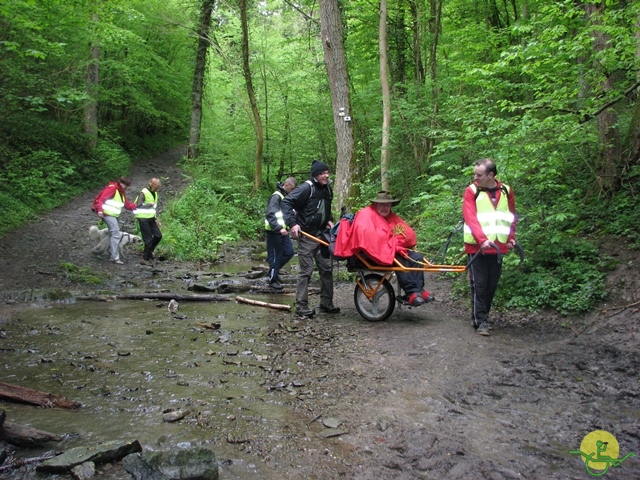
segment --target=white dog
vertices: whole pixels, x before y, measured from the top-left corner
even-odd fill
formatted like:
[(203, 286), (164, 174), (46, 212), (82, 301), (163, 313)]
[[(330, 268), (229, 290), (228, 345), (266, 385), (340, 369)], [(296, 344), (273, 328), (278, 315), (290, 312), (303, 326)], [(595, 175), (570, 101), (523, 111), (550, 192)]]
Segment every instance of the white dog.
[[(94, 225), (89, 228), (89, 234), (91, 238), (99, 243), (92, 248), (92, 253), (98, 255), (107, 252), (109, 249), (109, 235), (108, 228), (100, 229)], [(125, 232), (120, 231), (121, 237), (119, 243), (119, 253), (121, 257), (124, 257), (124, 246), (130, 244), (138, 244), (142, 243), (141, 237)]]

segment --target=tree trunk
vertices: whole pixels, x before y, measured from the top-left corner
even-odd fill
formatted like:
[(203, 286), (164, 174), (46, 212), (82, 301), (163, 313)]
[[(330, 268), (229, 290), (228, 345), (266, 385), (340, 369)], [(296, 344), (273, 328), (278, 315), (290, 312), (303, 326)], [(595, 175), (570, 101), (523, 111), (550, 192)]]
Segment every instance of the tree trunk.
[(381, 184), (382, 190), (389, 190), (389, 179), (387, 174), (389, 167), (389, 156), (391, 113), (390, 92), (388, 74), (388, 54), (387, 31), (387, 0), (380, 0), (379, 39), (380, 76), (382, 95), (383, 114), (382, 131), (381, 160)]
[(5, 421), (0, 428), (0, 439), (12, 445), (29, 448), (40, 447), (44, 446), (47, 442), (58, 442), (63, 441), (64, 437), (53, 433), (41, 430), (25, 425), (16, 424), (11, 422)]
[(154, 293), (148, 292), (150, 293), (124, 294), (112, 296), (95, 296), (77, 297), (77, 300), (94, 301), (112, 301), (115, 299), (140, 300), (154, 299), (157, 300), (194, 301), (204, 301), (208, 302), (221, 301), (231, 301), (231, 299), (223, 295), (209, 294), (178, 294), (163, 292), (158, 292)]
[[(621, 148), (619, 135), (617, 115), (612, 106), (599, 113), (596, 118), (602, 151), (602, 164), (597, 180), (601, 192), (611, 192), (619, 181), (619, 163), (621, 156)], [(592, 25), (601, 26), (601, 15), (605, 7), (605, 2), (600, 4), (587, 3), (585, 6), (588, 20)], [(597, 27), (591, 30), (594, 40), (594, 49), (595, 53), (603, 52), (611, 40), (610, 36)], [(601, 89), (605, 93), (614, 89), (614, 73), (606, 72), (606, 77)]]
[[(439, 35), (441, 28), (441, 22), (442, 0), (431, 0), (431, 16), (429, 24), (429, 28), (431, 37), (429, 67), (431, 86), (431, 91), (433, 107), (430, 125), (434, 131), (437, 126), (437, 117), (439, 110), (439, 91), (437, 75), (437, 51), (439, 39)], [(427, 158), (430, 158), (435, 147), (435, 138), (430, 136), (427, 140), (426, 151), (425, 153)]]
[[(92, 42), (90, 47), (89, 60), (87, 67), (85, 85), (87, 95), (89, 99), (84, 106), (83, 117), (83, 129), (87, 136), (87, 143), (90, 149), (94, 149), (97, 143), (98, 125), (98, 103), (97, 99), (100, 76), (100, 49), (98, 45)], [(92, 23), (96, 24), (99, 20), (98, 14), (92, 15)]]
[(202, 6), (198, 34), (198, 40), (195, 63), (192, 93), (192, 108), (189, 144), (187, 154), (188, 158), (197, 158), (199, 153), (199, 146), (201, 134), (202, 112), (202, 107), (206, 65), (208, 48), (210, 43), (209, 35), (211, 19), (215, 0), (202, 0)]
[(240, 0), (241, 23), (242, 29), (242, 49), (243, 71), (246, 86), (251, 108), (256, 136), (255, 179), (254, 177), (254, 192), (260, 188), (262, 173), (262, 155), (264, 142), (262, 125), (254, 91), (249, 63), (249, 45), (246, 4), (246, 0)]
[[(624, 143), (626, 154), (626, 162), (630, 165), (640, 165), (640, 100), (636, 99), (631, 122), (627, 131), (626, 138)], [(636, 22), (635, 36), (636, 42), (636, 57), (639, 62), (640, 60), (640, 11)], [(636, 87), (636, 97), (640, 97), (640, 88)], [(636, 79), (640, 82), (640, 71), (638, 71)]]
[(334, 187), (335, 198), (334, 207), (340, 208), (349, 206), (352, 187), (352, 176), (355, 172), (355, 157), (354, 138), (352, 126), (350, 98), (348, 76), (342, 36), (342, 24), (337, 0), (319, 0), (319, 9), (321, 21), (321, 36), (323, 48), (325, 65), (327, 70), (331, 94), (337, 147), (336, 176)]
[(81, 407), (80, 403), (55, 394), (38, 391), (27, 387), (18, 386), (0, 382), (0, 398), (18, 402), (31, 404), (47, 408), (57, 407), (62, 408), (75, 409)]

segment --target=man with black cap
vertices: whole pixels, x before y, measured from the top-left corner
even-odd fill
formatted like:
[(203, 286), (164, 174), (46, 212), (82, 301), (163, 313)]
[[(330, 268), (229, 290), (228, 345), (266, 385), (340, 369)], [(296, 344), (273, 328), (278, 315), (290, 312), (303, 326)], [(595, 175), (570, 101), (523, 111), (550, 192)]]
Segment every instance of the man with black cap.
[(329, 168), (327, 164), (319, 160), (313, 160), (311, 167), (310, 178), (301, 184), (284, 198), (281, 205), (285, 223), (289, 226), (292, 236), (298, 240), (298, 253), (299, 271), (296, 295), (295, 310), (296, 316), (311, 317), (315, 314), (315, 309), (309, 307), (308, 296), (308, 289), (314, 269), (314, 260), (320, 276), (320, 300), (319, 311), (326, 313), (335, 314), (340, 312), (339, 308), (333, 305), (333, 285), (332, 262), (330, 256), (317, 241), (304, 236), (301, 232), (317, 237), (325, 230), (333, 227), (331, 208), (332, 196), (332, 191), (329, 185)]

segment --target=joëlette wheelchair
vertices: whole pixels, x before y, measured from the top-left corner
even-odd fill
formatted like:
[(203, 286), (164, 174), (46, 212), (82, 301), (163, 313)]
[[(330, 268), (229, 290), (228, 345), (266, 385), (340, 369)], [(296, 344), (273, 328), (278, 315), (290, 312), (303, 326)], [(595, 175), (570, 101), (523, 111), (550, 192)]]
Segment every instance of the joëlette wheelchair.
[[(427, 273), (461, 273), (465, 272), (481, 252), (476, 253), (466, 264), (444, 264), (446, 255), (453, 236), (462, 230), (462, 222), (451, 233), (445, 243), (431, 261), (426, 259), (422, 263), (407, 257), (416, 267), (407, 267), (395, 259), (393, 265), (378, 265), (364, 254), (358, 253), (346, 259), (339, 258), (338, 260), (346, 260), (348, 271), (357, 273), (354, 291), (354, 304), (359, 314), (367, 321), (376, 322), (387, 320), (393, 312), (397, 303), (401, 305), (408, 305), (406, 298), (402, 296), (399, 284), (397, 294), (391, 283), (396, 273), (400, 271), (419, 271)], [(331, 242), (335, 240), (335, 233), (319, 238), (302, 231), (303, 235), (319, 243), (333, 252)], [(524, 259), (524, 254), (520, 245), (516, 244), (515, 249), (519, 254), (521, 263)], [(500, 250), (496, 245), (492, 244), (500, 263), (503, 259)]]

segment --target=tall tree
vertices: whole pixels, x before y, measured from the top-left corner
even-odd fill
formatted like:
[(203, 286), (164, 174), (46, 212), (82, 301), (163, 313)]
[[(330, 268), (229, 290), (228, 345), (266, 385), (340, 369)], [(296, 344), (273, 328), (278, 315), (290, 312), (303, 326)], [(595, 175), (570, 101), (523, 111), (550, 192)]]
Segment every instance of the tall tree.
[[(631, 165), (640, 165), (640, 101), (636, 100), (630, 124), (624, 144), (626, 155), (625, 161)], [(640, 64), (640, 10), (639, 8), (636, 19), (635, 38), (636, 50), (635, 54), (638, 64)], [(640, 83), (640, 69), (636, 74), (636, 85), (634, 89), (636, 96), (640, 96), (640, 89), (637, 84)]]
[(100, 49), (96, 35), (96, 27), (99, 21), (99, 17), (97, 13), (92, 13), (91, 23), (94, 27), (94, 32), (93, 39), (89, 48), (89, 60), (86, 70), (86, 91), (88, 99), (85, 103), (83, 109), (83, 129), (87, 137), (87, 142), (90, 149), (94, 149), (97, 143), (98, 129), (98, 100), (97, 98), (100, 79)]
[(336, 179), (334, 191), (337, 200), (334, 204), (341, 208), (349, 206), (352, 186), (352, 175), (355, 169), (355, 157), (354, 138), (351, 117), (351, 106), (348, 75), (342, 35), (342, 22), (337, 0), (319, 0), (319, 7), (321, 23), (321, 37), (324, 55), (324, 61), (328, 76), (332, 102), (337, 151), (336, 166)]
[(199, 147), (201, 134), (203, 94), (205, 81), (205, 74), (207, 59), (207, 54), (210, 43), (209, 35), (211, 23), (211, 19), (215, 3), (215, 0), (202, 0), (198, 32), (198, 38), (194, 71), (192, 93), (192, 104), (189, 143), (187, 154), (188, 158), (197, 158), (199, 154)]
[(240, 0), (241, 23), (242, 29), (242, 51), (243, 73), (248, 96), (253, 117), (253, 121), (256, 137), (255, 172), (254, 183), (254, 190), (257, 190), (260, 186), (262, 174), (262, 156), (264, 140), (263, 133), (262, 124), (254, 90), (249, 62), (249, 44), (246, 0)]
[(387, 30), (387, 0), (380, 0), (379, 39), (380, 77), (382, 96), (383, 111), (381, 157), (381, 184), (382, 190), (389, 190), (389, 179), (387, 174), (389, 167), (389, 159), (391, 112), (391, 107), (390, 92), (388, 74), (388, 53)]
[[(603, 150), (602, 159), (602, 167), (598, 179), (599, 187), (606, 192), (610, 192), (619, 180), (618, 171), (618, 165), (621, 155), (617, 113), (612, 106), (599, 113), (596, 117), (597, 126)], [(600, 54), (607, 48), (611, 38), (602, 28), (602, 16), (605, 9), (605, 2), (597, 3), (586, 2), (585, 6), (588, 19), (593, 26), (592, 33), (594, 40), (594, 50), (596, 54)], [(600, 88), (605, 95), (615, 89), (614, 83), (616, 72), (603, 72), (604, 80)]]

